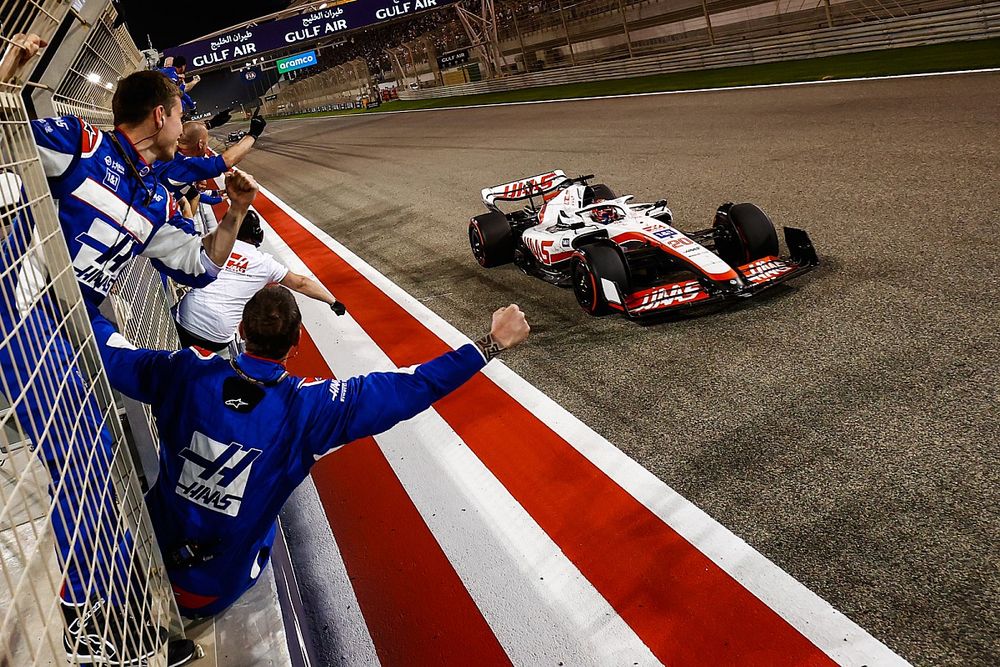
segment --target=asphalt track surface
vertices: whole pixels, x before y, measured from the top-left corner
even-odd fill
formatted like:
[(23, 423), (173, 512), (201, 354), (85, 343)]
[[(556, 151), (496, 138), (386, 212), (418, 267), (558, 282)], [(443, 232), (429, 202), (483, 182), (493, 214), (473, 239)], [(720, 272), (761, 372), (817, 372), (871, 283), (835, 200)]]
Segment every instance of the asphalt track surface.
[[(276, 122), (242, 166), (299, 211), (466, 334), (479, 335), (493, 309), (514, 301), (527, 312), (533, 328), (530, 344), (506, 357), (507, 364), (732, 531), (915, 665), (993, 665), (1000, 654), (1000, 483), (996, 465), (1000, 457), (1000, 282), (1000, 74), (971, 75)], [(706, 228), (717, 205), (727, 200), (756, 202), (780, 224), (808, 230), (824, 264), (817, 272), (750, 302), (699, 317), (642, 325), (615, 317), (593, 319), (577, 307), (572, 293), (526, 276), (511, 266), (484, 271), (472, 259), (465, 231), (469, 216), (481, 212), (480, 188), (553, 169), (597, 175), (620, 194), (634, 193), (640, 202), (668, 197), (679, 229)]]

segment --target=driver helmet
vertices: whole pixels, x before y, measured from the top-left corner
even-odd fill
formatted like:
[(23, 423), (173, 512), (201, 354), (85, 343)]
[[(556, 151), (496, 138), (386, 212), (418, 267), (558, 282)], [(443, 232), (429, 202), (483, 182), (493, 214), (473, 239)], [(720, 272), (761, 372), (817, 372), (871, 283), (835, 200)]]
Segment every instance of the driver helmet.
[[(596, 222), (603, 224), (607, 224), (618, 221), (623, 217), (619, 209), (614, 206), (608, 206), (595, 208), (590, 211), (591, 218)], [(606, 201), (603, 199), (595, 199), (594, 204)]]

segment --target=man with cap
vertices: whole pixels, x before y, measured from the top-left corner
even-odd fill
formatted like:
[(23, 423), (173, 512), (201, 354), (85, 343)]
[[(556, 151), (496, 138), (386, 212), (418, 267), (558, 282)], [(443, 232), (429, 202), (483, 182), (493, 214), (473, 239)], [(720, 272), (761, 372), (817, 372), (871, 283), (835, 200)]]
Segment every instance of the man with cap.
[(338, 315), (343, 315), (347, 309), (322, 284), (308, 277), (290, 271), (271, 256), (259, 249), (265, 238), (259, 216), (252, 210), (247, 213), (231, 254), (215, 282), (204, 288), (191, 290), (179, 303), (176, 312), (176, 324), (182, 347), (196, 346), (215, 353), (225, 349), (234, 338), (245, 304), (261, 289), (270, 283), (278, 283), (292, 290), (327, 304)]

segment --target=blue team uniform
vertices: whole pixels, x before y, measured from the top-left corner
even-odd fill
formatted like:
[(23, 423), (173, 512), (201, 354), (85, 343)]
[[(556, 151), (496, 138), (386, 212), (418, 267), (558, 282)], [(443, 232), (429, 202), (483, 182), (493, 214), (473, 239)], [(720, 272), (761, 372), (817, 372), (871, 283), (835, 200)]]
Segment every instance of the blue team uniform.
[(186, 91), (186, 84), (180, 80), (180, 76), (175, 67), (165, 67), (158, 70), (162, 73), (176, 85), (180, 88), (181, 96), (182, 108), (184, 112), (192, 111), (196, 108), (196, 104)]
[[(53, 197), (59, 202), (59, 216), (77, 279), (88, 305), (98, 306), (134, 255), (148, 256), (158, 271), (185, 285), (201, 288), (214, 280), (220, 270), (207, 256), (193, 222), (181, 215), (172, 197), (157, 180), (154, 171), (135, 150), (128, 138), (118, 130), (108, 133), (98, 131), (75, 116), (31, 121), (34, 137)], [(138, 175), (132, 173), (126, 158), (135, 166)]]
[[(178, 152), (172, 161), (163, 163), (157, 163), (154, 167), (159, 180), (175, 198), (191, 195), (196, 186), (197, 182), (218, 177), (225, 173), (228, 169), (222, 154), (209, 157), (185, 156)], [(222, 200), (209, 202), (203, 193), (202, 202), (213, 204)]]
[[(0, 347), (1, 391), (10, 392), (6, 399), (14, 406), (17, 421), (47, 467), (51, 480), (48, 490), (55, 508), (51, 520), (59, 562), (66, 572), (62, 596), (67, 602), (82, 603), (94, 595), (121, 605), (123, 600), (112, 592), (125, 592), (121, 582), (127, 581), (131, 538), (117, 521), (116, 494), (110, 473), (114, 441), (104, 424), (104, 416), (76, 365), (74, 347), (58, 332), (66, 314), (62, 305), (47, 292), (38, 293), (34, 286), (44, 281), (43, 268), (32, 264), (35, 258), (27, 253), (36, 230), (30, 208), (23, 208), (13, 219), (0, 244), (0, 328), (7, 340)], [(21, 190), (0, 192), (4, 206), (22, 206), (33, 198)]]
[(201, 202), (212, 206), (223, 203), (221, 202), (225, 201), (218, 190), (207, 190), (201, 192)]
[[(82, 602), (94, 595), (107, 599), (114, 589), (111, 580), (123, 581), (123, 571), (109, 566), (114, 562), (126, 568), (129, 538), (122, 528), (115, 526), (115, 493), (110, 487), (113, 438), (105, 427), (101, 412), (75, 362), (76, 352), (59, 330), (64, 317), (63, 306), (37, 288), (44, 284), (44, 267), (33, 267), (26, 253), (36, 230), (28, 209), (14, 219), (10, 233), (0, 241), (0, 323), (11, 339), (0, 350), (0, 370), (19, 421), (48, 468), (51, 477), (50, 492), (59, 510), (52, 520), (57, 551), (67, 574), (63, 599)], [(135, 254), (148, 256), (159, 270), (190, 286), (205, 286), (220, 270), (208, 258), (192, 223), (177, 212), (172, 199), (124, 135), (115, 131), (121, 150), (111, 142), (111, 134), (100, 132), (74, 116), (30, 122), (50, 191), (58, 204), (59, 219), (77, 281), (88, 309), (95, 310)], [(61, 380), (62, 399), (56, 402), (52, 383), (30, 379), (34, 376)], [(18, 193), (24, 202), (39, 197), (41, 193)], [(126, 157), (134, 164), (139, 175), (131, 173)], [(49, 344), (40, 348), (36, 341), (49, 339)]]
[(399, 422), (411, 418), (474, 376), (487, 362), (477, 347), (469, 344), (408, 371), (375, 373), (343, 381), (287, 376), (282, 364), (243, 354), (234, 361), (247, 380), (227, 360), (193, 347), (175, 352), (133, 349), (105, 318), (96, 317), (94, 328), (112, 386), (130, 397), (153, 405), (161, 444), (159, 477), (147, 496), (147, 504), (181, 611), (190, 616), (208, 616), (224, 610), (253, 585), (269, 558), (279, 511), (319, 458), (358, 438), (381, 433)]

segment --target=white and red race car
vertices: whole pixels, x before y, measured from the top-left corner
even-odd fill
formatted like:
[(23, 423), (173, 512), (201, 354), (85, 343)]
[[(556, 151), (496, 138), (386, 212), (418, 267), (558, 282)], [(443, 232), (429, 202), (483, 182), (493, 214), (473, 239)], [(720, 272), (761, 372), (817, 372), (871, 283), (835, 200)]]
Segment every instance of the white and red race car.
[[(665, 199), (652, 203), (632, 203), (632, 195), (617, 197), (606, 184), (588, 184), (593, 175), (570, 178), (558, 170), (482, 190), (482, 199), (489, 211), (470, 220), (469, 237), (473, 255), (484, 268), (513, 263), (523, 271), (560, 286), (572, 286), (579, 304), (593, 316), (617, 311), (634, 318), (736, 297), (747, 297), (817, 267), (818, 257), (805, 230), (784, 227), (789, 256), (780, 256), (777, 233), (769, 217), (753, 203), (724, 204), (717, 210), (712, 228), (684, 233), (673, 226), (673, 217)], [(527, 201), (527, 205), (505, 214), (497, 203)]]

